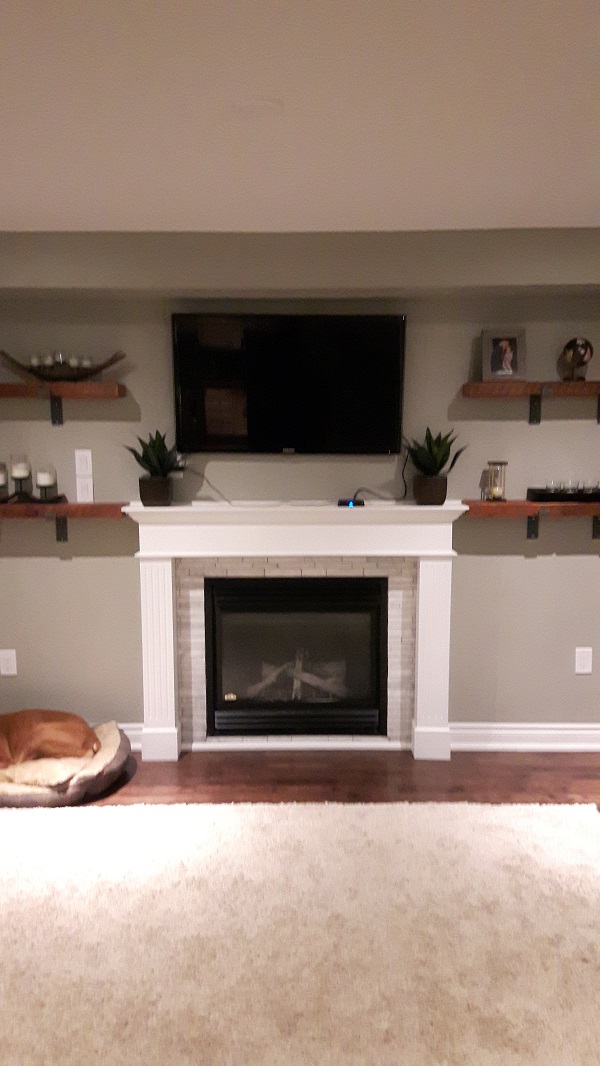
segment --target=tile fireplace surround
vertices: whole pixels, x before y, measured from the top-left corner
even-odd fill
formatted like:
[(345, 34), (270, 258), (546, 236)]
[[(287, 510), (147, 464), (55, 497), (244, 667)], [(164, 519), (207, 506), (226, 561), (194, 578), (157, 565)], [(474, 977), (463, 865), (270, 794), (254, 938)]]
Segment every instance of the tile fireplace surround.
[[(176, 761), (183, 745), (198, 750), (259, 747), (346, 747), (411, 748), (416, 759), (450, 759), (448, 711), (452, 546), (452, 524), (467, 509), (457, 500), (433, 507), (377, 502), (350, 510), (328, 502), (239, 502), (231, 504), (201, 501), (163, 508), (132, 503), (122, 510), (139, 525), (144, 715), (141, 758), (152, 761)], [(388, 577), (388, 737), (273, 737), (207, 738), (204, 687), (203, 576), (379, 576)]]

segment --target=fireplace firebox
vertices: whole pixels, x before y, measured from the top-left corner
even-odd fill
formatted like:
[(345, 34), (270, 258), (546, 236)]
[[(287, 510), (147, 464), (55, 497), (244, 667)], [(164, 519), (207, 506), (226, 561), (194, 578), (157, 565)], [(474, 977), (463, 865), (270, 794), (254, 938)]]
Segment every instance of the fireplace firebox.
[(387, 579), (374, 578), (283, 578), (206, 578), (205, 588), (207, 707), (207, 735), (322, 734), (387, 735)]

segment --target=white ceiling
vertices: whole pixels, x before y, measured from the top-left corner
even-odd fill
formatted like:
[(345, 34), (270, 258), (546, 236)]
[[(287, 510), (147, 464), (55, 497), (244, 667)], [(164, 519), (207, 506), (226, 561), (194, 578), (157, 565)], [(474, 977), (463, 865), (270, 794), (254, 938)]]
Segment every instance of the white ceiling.
[(599, 218), (597, 101), (595, 78), (600, 8), (596, 0), (4, 0), (0, 5), (0, 230), (346, 231), (598, 226)]

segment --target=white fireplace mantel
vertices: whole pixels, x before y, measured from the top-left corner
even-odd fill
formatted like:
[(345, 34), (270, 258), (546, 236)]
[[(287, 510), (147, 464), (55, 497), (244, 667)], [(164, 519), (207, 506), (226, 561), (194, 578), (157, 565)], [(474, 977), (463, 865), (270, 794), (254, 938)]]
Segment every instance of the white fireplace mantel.
[(140, 549), (137, 558), (162, 558), (270, 556), (305, 557), (333, 555), (366, 556), (378, 555), (419, 557), (452, 555), (452, 524), (467, 508), (459, 501), (449, 501), (441, 506), (419, 506), (402, 503), (367, 502), (364, 507), (341, 507), (329, 502), (273, 503), (240, 502), (236, 503), (204, 502), (168, 507), (146, 507), (134, 502), (122, 510), (139, 524)]
[(335, 502), (199, 502), (168, 507), (147, 507), (135, 502), (122, 509), (139, 527), (139, 546), (143, 655), (144, 723), (142, 737), (142, 758), (154, 760), (175, 760), (180, 752), (180, 731), (177, 692), (176, 644), (174, 598), (174, 562), (183, 558), (255, 558), (374, 557), (413, 558), (418, 561), (415, 684), (415, 709), (412, 733), (412, 748), (415, 758), (447, 759), (451, 756), (448, 711), (452, 543), (452, 524), (468, 509), (459, 501), (451, 500), (440, 506), (418, 506), (408, 503), (367, 502), (364, 507), (338, 507)]

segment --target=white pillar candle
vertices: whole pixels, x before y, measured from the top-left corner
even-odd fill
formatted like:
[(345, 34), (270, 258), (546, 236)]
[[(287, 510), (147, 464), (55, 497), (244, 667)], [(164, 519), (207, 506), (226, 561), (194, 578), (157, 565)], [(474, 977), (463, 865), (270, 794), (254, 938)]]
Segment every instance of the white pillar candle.
[(55, 475), (51, 472), (47, 470), (38, 470), (36, 474), (36, 485), (39, 487), (49, 487), (55, 485)]
[(29, 463), (22, 461), (13, 463), (11, 469), (11, 475), (14, 480), (24, 480), (30, 476), (30, 468)]

